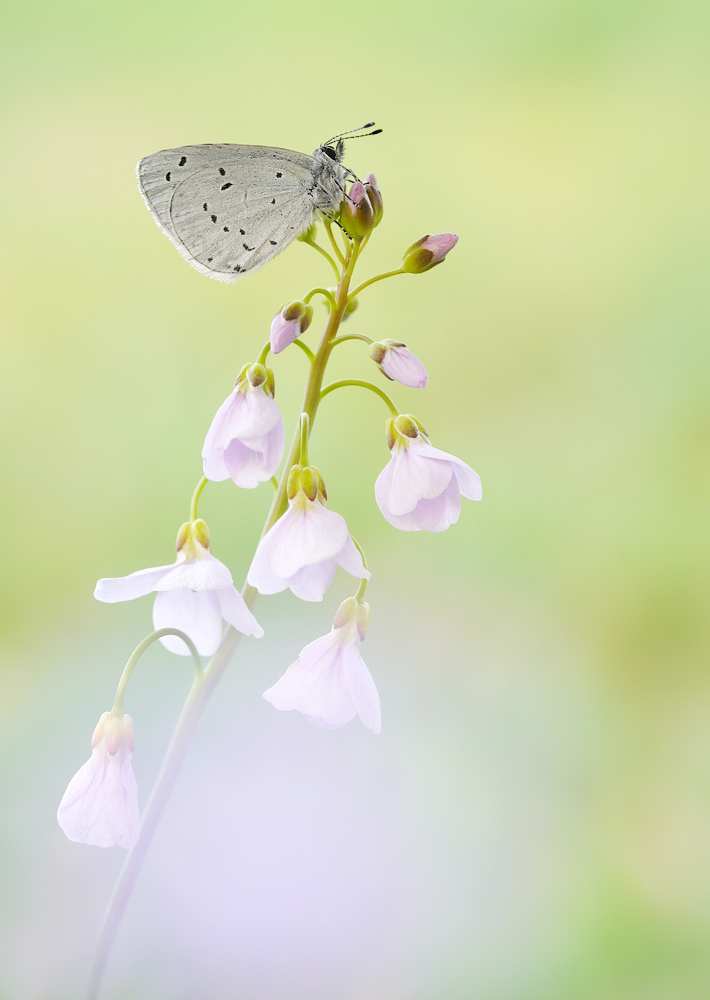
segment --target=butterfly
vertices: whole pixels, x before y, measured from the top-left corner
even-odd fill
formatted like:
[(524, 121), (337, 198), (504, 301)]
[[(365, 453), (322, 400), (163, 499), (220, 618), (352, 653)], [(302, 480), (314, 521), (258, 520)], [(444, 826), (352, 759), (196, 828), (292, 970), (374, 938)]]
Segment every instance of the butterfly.
[(231, 144), (209, 144), (184, 146), (157, 152), (142, 159), (136, 167), (140, 192), (158, 225), (193, 267), (210, 277), (230, 283), (263, 266), (310, 227), (318, 211), (329, 217), (336, 215), (344, 198), (347, 179), (356, 176), (342, 164), (345, 137), (371, 127), (375, 122), (335, 136), (309, 154), (274, 147)]

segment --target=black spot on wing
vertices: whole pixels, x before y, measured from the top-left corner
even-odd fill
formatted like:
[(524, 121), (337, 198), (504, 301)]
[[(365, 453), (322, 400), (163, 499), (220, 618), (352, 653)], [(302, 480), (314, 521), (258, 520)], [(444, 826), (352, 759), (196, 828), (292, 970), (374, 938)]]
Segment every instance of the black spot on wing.
[(187, 161), (187, 157), (183, 155), (178, 164), (179, 168), (185, 165)]
[(219, 170), (219, 172), (221, 176), (225, 176), (226, 171), (225, 170), (224, 168), (220, 167)]

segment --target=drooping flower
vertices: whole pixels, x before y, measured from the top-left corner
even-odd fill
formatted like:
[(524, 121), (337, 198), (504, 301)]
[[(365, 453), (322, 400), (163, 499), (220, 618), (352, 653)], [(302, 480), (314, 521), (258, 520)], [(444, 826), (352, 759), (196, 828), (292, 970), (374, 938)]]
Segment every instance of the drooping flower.
[[(208, 525), (201, 519), (181, 525), (176, 541), (177, 559), (174, 564), (141, 570), (124, 577), (99, 579), (94, 592), (95, 598), (107, 603), (115, 603), (157, 592), (153, 608), (153, 621), (155, 630), (172, 627), (185, 632), (193, 641), (200, 655), (211, 656), (221, 642), (222, 618), (243, 634), (262, 637), (263, 630), (247, 607), (243, 598), (234, 586), (230, 570), (210, 553)], [(169, 635), (161, 638), (161, 643), (169, 650), (180, 655), (190, 655), (189, 649), (179, 637)]]
[(370, 355), (387, 378), (413, 388), (425, 388), (428, 380), (428, 373), (421, 361), (403, 343), (388, 338), (370, 345)]
[(442, 233), (434, 235), (425, 236), (413, 244), (404, 254), (402, 268), (406, 273), (422, 273), (441, 263), (456, 244), (459, 238), (455, 233)]
[(321, 601), (339, 565), (355, 577), (369, 579), (369, 573), (364, 567), (361, 556), (349, 535), (345, 519), (325, 506), (326, 494), (322, 476), (314, 466), (294, 466), (289, 474), (288, 487), (289, 507), (260, 541), (248, 574), (248, 583), (263, 594), (279, 593), (289, 587), (297, 597), (307, 601)]
[(461, 460), (432, 446), (420, 423), (410, 415), (402, 414), (387, 421), (387, 436), (392, 458), (376, 480), (375, 495), (379, 508), (389, 523), (402, 530), (409, 531), (423, 530), (437, 532), (445, 530), (459, 519), (461, 495), (473, 500), (480, 500), (482, 495), (480, 479), (477, 473)]
[(286, 304), (273, 318), (270, 329), (270, 341), (272, 353), (277, 355), (287, 347), (309, 327), (313, 316), (313, 308), (299, 299)]
[(138, 803), (138, 791), (131, 763), (134, 746), (134, 737), (131, 717), (127, 715), (119, 717), (105, 711), (97, 724), (92, 739), (92, 753), (90, 758), (71, 779), (58, 808), (57, 816), (60, 827), (71, 841), (103, 847), (119, 846), (131, 850), (138, 840), (140, 827)]
[(278, 682), (262, 696), (279, 710), (296, 710), (304, 714), (312, 724), (321, 728), (333, 729), (343, 726), (359, 714), (363, 724), (375, 734), (380, 732), (381, 720), (379, 696), (372, 677), (359, 652), (359, 644), (365, 637), (370, 615), (369, 605), (361, 603), (352, 596), (341, 604), (336, 614), (331, 631), (308, 644)]
[(231, 477), (237, 486), (254, 489), (259, 483), (270, 480), (277, 470), (282, 458), (284, 445), (284, 426), (279, 409), (274, 400), (274, 380), (272, 371), (257, 363), (244, 366), (238, 377), (233, 391), (219, 408), (207, 433), (202, 452), (204, 476), (213, 481), (222, 481)]

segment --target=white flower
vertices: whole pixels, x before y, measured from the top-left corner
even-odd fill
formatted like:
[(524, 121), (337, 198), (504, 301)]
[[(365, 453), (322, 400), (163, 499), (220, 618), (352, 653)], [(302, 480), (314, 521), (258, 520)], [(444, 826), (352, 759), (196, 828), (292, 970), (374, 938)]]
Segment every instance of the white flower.
[(370, 573), (364, 568), (361, 556), (349, 535), (345, 519), (325, 506), (326, 495), (323, 482), (317, 469), (308, 466), (292, 468), (289, 478), (289, 508), (260, 541), (247, 577), (248, 583), (263, 594), (279, 593), (289, 587), (296, 596), (307, 601), (320, 601), (332, 580), (338, 564), (355, 577), (369, 579)]
[(131, 764), (134, 742), (131, 716), (114, 717), (106, 711), (101, 717), (93, 734), (91, 758), (84, 764), (71, 780), (60, 803), (57, 814), (59, 825), (70, 840), (102, 847), (118, 846), (131, 850), (138, 840), (140, 827), (138, 804), (138, 791)]
[[(234, 585), (229, 569), (209, 552), (209, 532), (204, 521), (199, 519), (182, 525), (177, 540), (178, 555), (175, 564), (141, 570), (124, 577), (99, 579), (94, 592), (95, 598), (107, 603), (115, 603), (158, 592), (152, 609), (155, 630), (171, 627), (185, 632), (193, 641), (200, 655), (209, 656), (215, 652), (221, 640), (223, 618), (243, 634), (262, 637), (263, 631)], [(176, 636), (163, 636), (160, 641), (167, 649), (180, 655), (190, 655), (186, 644)]]
[(432, 446), (422, 428), (412, 416), (400, 414), (397, 418), (389, 420), (387, 425), (388, 441), (392, 454), (390, 461), (378, 477), (375, 486), (375, 495), (379, 508), (389, 523), (402, 530), (409, 531), (423, 530), (437, 532), (445, 530), (459, 519), (461, 495), (474, 500), (480, 500), (482, 495), (480, 479), (477, 473), (461, 460)]
[(221, 481), (231, 477), (235, 484), (244, 488), (255, 488), (259, 483), (270, 480), (280, 464), (284, 446), (284, 426), (279, 409), (273, 398), (273, 373), (260, 364), (253, 364), (243, 369), (231, 394), (219, 408), (208, 431), (202, 451), (204, 475), (212, 481)]
[(421, 361), (403, 343), (388, 338), (380, 342), (373, 343), (370, 348), (370, 355), (387, 378), (412, 388), (425, 388), (428, 380), (428, 373)]
[(311, 723), (321, 728), (333, 729), (343, 726), (359, 714), (364, 725), (374, 733), (380, 733), (381, 719), (379, 696), (373, 680), (359, 652), (360, 642), (364, 639), (369, 619), (369, 606), (351, 597), (340, 605), (330, 632), (307, 645), (279, 681), (262, 696), (279, 710), (296, 710), (302, 712)]

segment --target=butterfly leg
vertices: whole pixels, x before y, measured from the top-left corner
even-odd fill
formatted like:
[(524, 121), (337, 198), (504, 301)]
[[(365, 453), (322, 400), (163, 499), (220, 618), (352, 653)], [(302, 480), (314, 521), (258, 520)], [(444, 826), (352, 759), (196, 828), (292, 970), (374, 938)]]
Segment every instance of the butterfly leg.
[(321, 208), (320, 213), (326, 218), (337, 225), (347, 237), (351, 244), (353, 242), (353, 238), (349, 235), (345, 229), (337, 219), (324, 212)]

